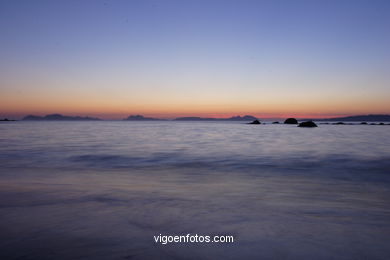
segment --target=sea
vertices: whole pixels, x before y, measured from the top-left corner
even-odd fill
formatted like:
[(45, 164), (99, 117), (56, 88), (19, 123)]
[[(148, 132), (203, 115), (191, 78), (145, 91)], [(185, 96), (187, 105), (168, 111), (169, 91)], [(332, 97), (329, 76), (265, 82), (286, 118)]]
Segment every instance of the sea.
[[(390, 259), (390, 125), (322, 125), (316, 128), (300, 128), (295, 125), (273, 124), (251, 125), (239, 122), (121, 121), (17, 121), (13, 122), (0, 122), (0, 259), (253, 259)], [(201, 242), (161, 243), (154, 239), (159, 236), (187, 236), (229, 236), (235, 239), (231, 242)]]

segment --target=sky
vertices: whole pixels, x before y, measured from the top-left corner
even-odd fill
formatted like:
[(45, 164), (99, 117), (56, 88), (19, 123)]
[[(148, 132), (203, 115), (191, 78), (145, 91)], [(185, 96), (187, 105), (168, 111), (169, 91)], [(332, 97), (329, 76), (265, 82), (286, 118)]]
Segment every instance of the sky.
[(20, 118), (28, 114), (42, 115), (56, 113), (68, 115), (95, 116), (108, 119), (120, 119), (132, 114), (168, 118), (180, 116), (199, 116), (224, 117), (249, 114), (261, 118), (294, 117), (328, 117), (361, 114), (390, 114), (390, 1), (362, 0), (347, 1), (315, 0), (307, 1), (217, 0), (101, 1), (42, 1), (0, 0), (0, 117)]

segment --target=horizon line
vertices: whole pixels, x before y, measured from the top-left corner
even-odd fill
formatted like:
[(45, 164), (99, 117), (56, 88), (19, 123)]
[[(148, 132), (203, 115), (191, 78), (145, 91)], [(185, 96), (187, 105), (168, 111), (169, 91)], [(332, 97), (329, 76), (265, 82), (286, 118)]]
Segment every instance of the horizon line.
[(367, 116), (390, 115), (390, 113), (374, 113), (348, 114), (316, 115), (318, 116), (307, 114), (309, 115), (280, 114), (272, 116), (268, 115), (258, 116), (260, 114), (232, 114), (229, 116), (224, 115), (220, 117), (216, 116), (218, 114), (202, 115), (198, 115), (194, 114), (173, 116), (165, 117), (153, 116), (153, 114), (131, 113), (127, 114), (127, 116), (123, 116), (119, 117), (119, 113), (116, 118), (110, 117), (105, 117), (104, 114), (87, 115), (83, 114), (71, 113), (67, 114), (63, 113), (55, 113), (43, 114), (39, 113), (35, 114), (30, 114), (14, 116), (1, 115), (0, 119), (1, 118), (5, 118), (13, 120), (21, 120), (28, 116), (33, 116), (44, 117), (50, 115), (57, 115), (73, 117), (87, 117), (100, 120), (111, 120), (118, 121), (125, 120), (131, 116), (141, 116), (147, 118), (157, 119), (164, 120), (174, 120), (180, 118), (188, 118), (215, 119), (229, 119), (233, 117), (240, 117), (251, 116), (260, 119), (268, 120), (275, 119), (284, 119), (288, 118), (305, 119), (328, 119), (345, 117), (362, 116)]

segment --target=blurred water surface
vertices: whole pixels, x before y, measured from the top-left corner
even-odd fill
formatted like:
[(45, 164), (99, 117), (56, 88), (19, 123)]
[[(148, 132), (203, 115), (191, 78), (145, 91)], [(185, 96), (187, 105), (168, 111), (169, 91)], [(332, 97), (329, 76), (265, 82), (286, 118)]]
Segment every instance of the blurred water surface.
[[(108, 121), (84, 122), (20, 122), (0, 123), (0, 257), (7, 259), (212, 259), (220, 258), (231, 259), (388, 259), (390, 255), (390, 243), (388, 237), (390, 230), (390, 126), (350, 125), (322, 125), (314, 129), (304, 129), (291, 125), (250, 125), (234, 122), (175, 122), (167, 121), (145, 122)], [(236, 236), (233, 244), (155, 244), (153, 238), (154, 234), (181, 235), (188, 233), (210, 235), (226, 234)]]

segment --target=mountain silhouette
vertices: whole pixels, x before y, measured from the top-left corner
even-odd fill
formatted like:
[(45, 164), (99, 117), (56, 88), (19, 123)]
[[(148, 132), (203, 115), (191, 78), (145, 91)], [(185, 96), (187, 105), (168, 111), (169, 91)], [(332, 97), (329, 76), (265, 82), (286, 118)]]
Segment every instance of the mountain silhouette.
[(177, 121), (252, 121), (257, 120), (257, 118), (253, 116), (249, 115), (244, 115), (246, 116), (235, 116), (228, 118), (211, 118), (193, 117), (180, 117), (173, 120)]
[(390, 121), (390, 115), (380, 114), (372, 114), (368, 115), (361, 115), (342, 117), (329, 118), (321, 119), (302, 119), (305, 120), (326, 121), (358, 121), (371, 122), (386, 121)]
[(77, 121), (85, 121), (85, 120), (89, 121), (98, 120), (102, 120), (98, 118), (89, 117), (73, 116), (66, 116), (59, 114), (48, 114), (50, 115), (43, 116), (29, 115), (24, 117), (22, 120), (38, 121), (51, 120), (55, 121), (53, 120), (59, 121), (57, 120), (68, 121), (74, 120)]
[(161, 119), (155, 118), (145, 117), (141, 115), (130, 115), (130, 116), (122, 120), (135, 121), (146, 121), (159, 120), (163, 120), (165, 119)]

